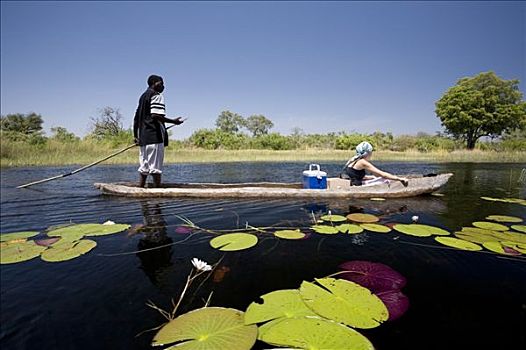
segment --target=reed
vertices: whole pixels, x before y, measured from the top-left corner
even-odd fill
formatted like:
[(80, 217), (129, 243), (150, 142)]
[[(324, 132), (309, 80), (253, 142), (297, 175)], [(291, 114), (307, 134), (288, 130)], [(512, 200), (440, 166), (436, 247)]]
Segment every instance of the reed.
[[(127, 145), (114, 146), (99, 142), (87, 140), (76, 142), (64, 143), (51, 140), (42, 145), (33, 145), (25, 143), (0, 140), (0, 167), (39, 166), (84, 165), (105, 157)], [(325, 162), (344, 162), (352, 155), (351, 151), (323, 149), (303, 149), (282, 151), (264, 150), (207, 150), (196, 148), (180, 148), (168, 147), (164, 158), (166, 163), (206, 163), (229, 162)], [(428, 152), (420, 152), (415, 149), (402, 152), (386, 151), (375, 151), (373, 160), (382, 161), (425, 162), (513, 162), (526, 163), (526, 151), (504, 152), (473, 150), (450, 151), (443, 150)], [(138, 162), (138, 149), (133, 148), (126, 152), (106, 161), (105, 164), (134, 164)]]

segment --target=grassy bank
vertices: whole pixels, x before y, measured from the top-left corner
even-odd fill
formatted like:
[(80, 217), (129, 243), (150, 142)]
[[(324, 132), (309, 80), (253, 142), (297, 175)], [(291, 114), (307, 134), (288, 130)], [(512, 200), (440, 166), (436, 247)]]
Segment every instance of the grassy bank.
[[(107, 144), (87, 142), (80, 142), (68, 144), (57, 142), (49, 142), (44, 145), (39, 146), (22, 143), (0, 142), (1, 167), (60, 165), (84, 165), (105, 157), (126, 146), (113, 147)], [(291, 161), (308, 162), (345, 162), (352, 155), (351, 151), (316, 149), (290, 150), (284, 151), (262, 150), (210, 150), (170, 147), (166, 150), (165, 163), (208, 163), (245, 161), (250, 162), (268, 161), (275, 162)], [(409, 150), (404, 152), (384, 151), (378, 151), (374, 153), (374, 160), (388, 161), (433, 162), (518, 162), (526, 163), (526, 151), (502, 152), (476, 150), (472, 151), (442, 151), (422, 152)], [(133, 148), (107, 161), (104, 164), (136, 164), (138, 160), (138, 148)]]

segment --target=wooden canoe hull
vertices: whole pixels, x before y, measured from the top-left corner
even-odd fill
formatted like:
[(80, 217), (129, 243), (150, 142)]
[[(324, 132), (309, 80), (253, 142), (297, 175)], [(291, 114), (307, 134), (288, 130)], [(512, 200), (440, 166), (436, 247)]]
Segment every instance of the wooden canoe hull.
[(444, 186), (453, 174), (449, 173), (430, 177), (409, 176), (409, 183), (406, 188), (399, 181), (392, 181), (388, 184), (382, 184), (371, 186), (349, 186), (349, 181), (336, 178), (328, 178), (328, 188), (323, 190), (317, 189), (303, 189), (300, 183), (246, 183), (232, 184), (198, 183), (164, 184), (164, 188), (142, 188), (130, 183), (94, 183), (95, 187), (105, 194), (140, 198), (157, 197), (184, 197), (217, 198), (313, 198), (320, 199), (343, 198), (370, 198), (374, 197), (393, 198), (411, 197), (434, 192)]

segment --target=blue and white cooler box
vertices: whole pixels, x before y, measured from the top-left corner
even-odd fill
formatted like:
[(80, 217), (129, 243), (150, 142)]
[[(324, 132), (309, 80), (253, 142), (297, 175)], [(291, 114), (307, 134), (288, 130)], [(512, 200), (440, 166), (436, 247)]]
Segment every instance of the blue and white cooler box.
[(320, 170), (320, 166), (317, 164), (309, 164), (309, 170), (303, 171), (303, 189), (327, 189), (327, 173)]

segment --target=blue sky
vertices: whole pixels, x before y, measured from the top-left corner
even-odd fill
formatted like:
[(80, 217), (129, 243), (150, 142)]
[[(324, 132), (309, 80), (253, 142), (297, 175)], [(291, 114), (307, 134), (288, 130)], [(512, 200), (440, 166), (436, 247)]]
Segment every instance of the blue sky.
[(520, 79), (523, 93), (526, 79), (526, 3), (516, 2), (1, 2), (1, 114), (37, 112), (43, 116), (45, 129), (60, 125), (81, 136), (89, 132), (90, 120), (104, 106), (120, 107), (126, 128), (131, 126), (138, 98), (145, 89), (147, 76), (152, 73), (163, 75), (166, 84), (165, 97), (169, 116), (188, 116), (187, 122), (175, 131), (174, 138), (185, 138), (198, 128), (213, 128), (215, 120), (222, 110), (230, 110), (247, 117), (253, 114), (263, 114), (275, 123), (274, 130), (287, 135), (296, 126), (308, 133), (390, 131), (396, 134), (423, 132), (433, 133), (442, 130), (434, 111), (434, 103), (460, 78), (491, 70), (506, 79)]

